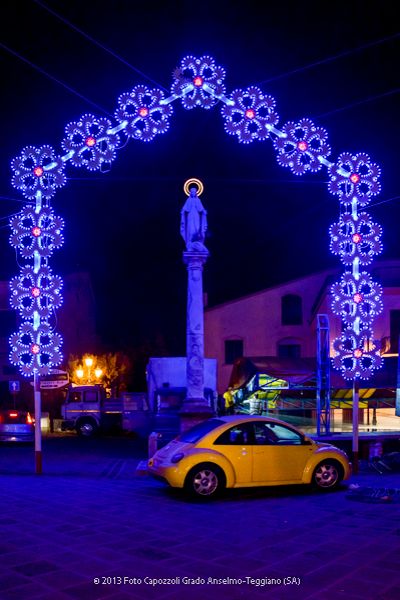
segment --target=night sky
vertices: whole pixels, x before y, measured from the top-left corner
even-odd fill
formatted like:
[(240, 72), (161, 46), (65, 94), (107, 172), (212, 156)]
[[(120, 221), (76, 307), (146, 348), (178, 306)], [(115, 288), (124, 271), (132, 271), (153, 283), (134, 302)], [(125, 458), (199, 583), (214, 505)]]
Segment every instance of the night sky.
[[(367, 209), (384, 228), (384, 258), (400, 258), (399, 228), (400, 200), (398, 143), (400, 138), (399, 100), (400, 24), (395, 1), (297, 2), (266, 2), (261, 10), (255, 2), (204, 1), (200, 2), (67, 1), (6, 0), (2, 5), (0, 47), (1, 89), (0, 198), (0, 279), (7, 279), (19, 273), (14, 252), (8, 244), (8, 216), (22, 209), (22, 195), (11, 186), (10, 161), (27, 145), (51, 144), (60, 154), (65, 125), (87, 112), (100, 116), (113, 115), (119, 95), (140, 83), (170, 91), (173, 70), (187, 54), (212, 56), (226, 71), (226, 93), (255, 84), (276, 99), (279, 124), (309, 116), (328, 131), (332, 162), (342, 151), (367, 152), (382, 168), (382, 192)], [(329, 225), (339, 217), (339, 201), (327, 192), (327, 171), (298, 177), (277, 164), (271, 141), (238, 144), (237, 138), (225, 133), (219, 105), (210, 110), (198, 108), (188, 112), (176, 101), (169, 131), (149, 144), (131, 140), (122, 148), (109, 173), (95, 173), (67, 165), (68, 184), (56, 193), (51, 205), (66, 221), (64, 246), (50, 260), (54, 271), (63, 275), (78, 270), (90, 271), (96, 296), (99, 333), (111, 349), (146, 344), (151, 353), (184, 354), (185, 345), (186, 270), (182, 260), (183, 241), (179, 234), (180, 212), (185, 200), (182, 185), (189, 176), (201, 178), (206, 189), (201, 199), (208, 212), (208, 236), (206, 242), (211, 254), (204, 273), (204, 288), (212, 305), (341, 263), (329, 253)], [(61, 19), (44, 8), (56, 11)]]

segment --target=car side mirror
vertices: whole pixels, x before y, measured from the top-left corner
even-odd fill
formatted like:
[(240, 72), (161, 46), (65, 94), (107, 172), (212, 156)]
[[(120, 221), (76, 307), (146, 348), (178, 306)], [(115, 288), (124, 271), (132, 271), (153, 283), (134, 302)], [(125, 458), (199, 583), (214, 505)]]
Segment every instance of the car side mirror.
[(302, 444), (305, 445), (312, 445), (313, 442), (308, 438), (303, 438)]

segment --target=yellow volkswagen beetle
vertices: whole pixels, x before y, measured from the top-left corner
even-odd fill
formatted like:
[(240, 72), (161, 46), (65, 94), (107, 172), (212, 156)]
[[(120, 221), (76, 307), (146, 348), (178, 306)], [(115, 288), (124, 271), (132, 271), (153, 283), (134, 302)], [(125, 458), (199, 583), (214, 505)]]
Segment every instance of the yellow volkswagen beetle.
[(299, 484), (312, 484), (324, 490), (332, 490), (351, 476), (351, 465), (345, 453), (332, 445), (313, 441), (296, 428), (278, 419), (247, 415), (237, 415), (212, 418), (198, 424), (180, 435), (155, 453), (148, 463), (148, 473), (164, 480), (172, 487), (184, 488), (192, 494), (205, 497), (214, 496), (225, 488), (231, 488)]

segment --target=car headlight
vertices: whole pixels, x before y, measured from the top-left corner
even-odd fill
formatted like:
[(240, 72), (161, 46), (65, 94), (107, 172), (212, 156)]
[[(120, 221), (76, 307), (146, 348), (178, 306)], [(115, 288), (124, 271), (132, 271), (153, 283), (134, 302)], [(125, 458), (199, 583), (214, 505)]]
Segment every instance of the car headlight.
[(171, 457), (171, 463), (178, 463), (184, 457), (184, 453), (180, 452), (182, 453), (178, 453)]

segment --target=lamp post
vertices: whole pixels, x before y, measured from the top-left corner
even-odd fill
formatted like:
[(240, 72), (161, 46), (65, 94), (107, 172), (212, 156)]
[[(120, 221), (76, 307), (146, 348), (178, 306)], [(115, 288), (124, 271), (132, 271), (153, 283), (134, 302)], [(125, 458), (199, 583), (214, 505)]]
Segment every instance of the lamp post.
[(88, 370), (88, 377), (87, 377), (89, 385), (91, 382), (91, 369), (93, 365), (93, 358), (89, 357), (86, 357), (84, 362)]
[(93, 371), (92, 368), (95, 363), (94, 357), (86, 357), (83, 361), (83, 365), (79, 366), (75, 371), (75, 375), (82, 385), (89, 385), (93, 383), (92, 373), (94, 373), (95, 379), (95, 383), (99, 383), (100, 380), (103, 375), (103, 370), (97, 366)]

